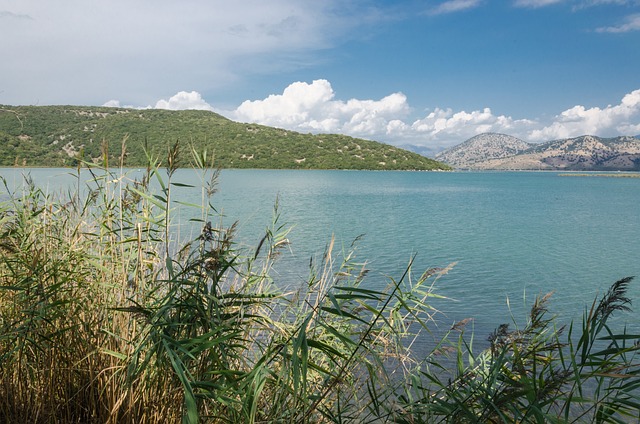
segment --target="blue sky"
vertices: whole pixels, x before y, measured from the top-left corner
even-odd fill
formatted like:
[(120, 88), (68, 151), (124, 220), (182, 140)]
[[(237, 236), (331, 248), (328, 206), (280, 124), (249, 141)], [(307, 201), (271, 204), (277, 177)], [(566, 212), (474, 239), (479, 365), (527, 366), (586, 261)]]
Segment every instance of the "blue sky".
[(80, 1), (0, 0), (0, 55), (5, 58), (0, 70), (0, 104), (48, 105), (60, 104), (209, 109), (241, 122), (255, 122), (306, 132), (337, 132), (399, 145), (417, 145), (431, 154), (485, 131), (502, 132), (535, 142), (586, 134), (608, 136), (640, 134), (640, 0), (452, 0), (448, 1), (302, 0), (196, 0)]

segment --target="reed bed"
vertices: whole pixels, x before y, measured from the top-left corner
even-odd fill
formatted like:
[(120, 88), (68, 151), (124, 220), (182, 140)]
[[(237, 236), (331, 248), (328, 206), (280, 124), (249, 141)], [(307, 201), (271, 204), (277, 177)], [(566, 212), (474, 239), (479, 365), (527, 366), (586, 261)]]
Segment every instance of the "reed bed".
[[(101, 166), (88, 165), (94, 178), (79, 185), (65, 194), (46, 194), (26, 177), (25, 188), (15, 192), (4, 184), (9, 199), (0, 203), (0, 421), (40, 423), (272, 423), (593, 422), (633, 422), (639, 419), (638, 335), (612, 330), (606, 323), (612, 314), (630, 307), (626, 292), (632, 278), (621, 279), (586, 311), (581, 325), (559, 326), (547, 311), (548, 296), (535, 301), (525, 328), (500, 327), (489, 337), (490, 348), (475, 354), (471, 336), (460, 322), (443, 335), (433, 334), (437, 312), (429, 305), (438, 281), (450, 267), (415, 273), (410, 263), (384, 290), (368, 289), (366, 264), (358, 262), (352, 251), (338, 251), (330, 241), (321, 260), (310, 264), (308, 278), (299, 289), (288, 293), (271, 275), (278, 256), (289, 244), (276, 202), (272, 224), (251, 249), (235, 243), (235, 224), (226, 225), (214, 206), (217, 175), (206, 152), (190, 151), (190, 162), (202, 175), (202, 201), (193, 222), (201, 231), (192, 241), (180, 242), (173, 231), (174, 190), (185, 185), (173, 179), (182, 158), (178, 144), (169, 149), (164, 168), (152, 156), (142, 179), (132, 181), (122, 168), (111, 170), (105, 158)], [(431, 351), (418, 354), (411, 349), (414, 340), (427, 337), (434, 339)]]

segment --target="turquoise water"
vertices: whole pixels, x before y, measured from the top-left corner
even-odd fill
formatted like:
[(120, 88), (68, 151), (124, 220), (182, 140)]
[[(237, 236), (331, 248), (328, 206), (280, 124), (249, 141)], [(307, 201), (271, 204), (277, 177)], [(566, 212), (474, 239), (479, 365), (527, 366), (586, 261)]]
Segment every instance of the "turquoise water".
[[(565, 177), (550, 172), (442, 173), (406, 172), (229, 170), (221, 173), (219, 191), (214, 198), (214, 205), (226, 215), (225, 223), (240, 222), (239, 238), (249, 244), (256, 244), (270, 222), (273, 204), (278, 196), (284, 221), (294, 226), (289, 236), (292, 250), (285, 254), (274, 277), (284, 285), (299, 285), (305, 280), (310, 256), (320, 256), (333, 233), (339, 246), (348, 247), (357, 236), (364, 235), (357, 245), (357, 257), (368, 261), (370, 272), (367, 283), (380, 288), (388, 282), (387, 276), (399, 278), (413, 254), (417, 255), (413, 268), (417, 274), (430, 267), (443, 267), (457, 261), (453, 270), (439, 281), (436, 292), (453, 300), (434, 302), (443, 313), (440, 319), (444, 329), (459, 319), (473, 317), (476, 331), (484, 336), (499, 324), (511, 321), (511, 313), (520, 321), (535, 296), (553, 291), (552, 312), (567, 318), (580, 318), (585, 306), (617, 279), (637, 275), (631, 294), (637, 305), (640, 297), (640, 179)], [(34, 169), (29, 172), (36, 183), (55, 191), (73, 182), (68, 170)], [(199, 204), (199, 190), (177, 189), (173, 196)], [(194, 171), (180, 169), (174, 181), (198, 184)], [(22, 170), (2, 169), (0, 173), (12, 184), (20, 184)], [(623, 317), (632, 326), (636, 326), (636, 312)]]

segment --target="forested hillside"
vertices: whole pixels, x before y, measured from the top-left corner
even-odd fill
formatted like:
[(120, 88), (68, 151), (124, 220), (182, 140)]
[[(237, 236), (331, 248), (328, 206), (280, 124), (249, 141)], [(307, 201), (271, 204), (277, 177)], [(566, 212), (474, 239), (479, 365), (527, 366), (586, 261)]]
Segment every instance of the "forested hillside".
[[(341, 169), (420, 170), (448, 169), (448, 166), (415, 153), (381, 143), (339, 135), (312, 135), (252, 124), (236, 123), (210, 111), (179, 111), (72, 106), (0, 106), (0, 166), (75, 166), (81, 158), (86, 161), (100, 161), (105, 150), (111, 163), (134, 167), (146, 164), (146, 151), (158, 158), (166, 157), (167, 148), (178, 141), (183, 148), (193, 146), (200, 150), (205, 149), (214, 155), (216, 165), (223, 168)], [(189, 166), (188, 157), (182, 154), (183, 166)]]

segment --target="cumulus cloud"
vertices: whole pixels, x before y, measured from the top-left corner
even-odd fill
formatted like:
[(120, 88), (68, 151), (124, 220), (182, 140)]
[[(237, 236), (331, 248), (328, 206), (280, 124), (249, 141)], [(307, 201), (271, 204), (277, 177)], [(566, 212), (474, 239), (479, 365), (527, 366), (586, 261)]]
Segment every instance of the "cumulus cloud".
[(351, 99), (346, 101), (338, 100), (329, 82), (325, 80), (316, 80), (311, 83), (297, 82), (290, 85), (280, 94), (271, 95), (262, 100), (245, 101), (235, 110), (226, 115), (232, 119), (244, 122), (252, 122), (304, 132), (342, 133), (357, 137), (367, 138), (398, 145), (411, 144), (427, 146), (435, 151), (463, 141), (468, 138), (483, 132), (507, 132), (511, 134), (522, 134), (535, 125), (534, 121), (523, 119), (517, 120), (507, 116), (493, 114), (489, 108), (477, 111), (454, 111), (450, 109), (436, 109), (420, 119), (410, 119), (411, 108), (404, 93), (393, 93), (378, 100)]
[(578, 105), (564, 111), (555, 117), (552, 123), (542, 128), (531, 131), (528, 138), (532, 141), (542, 141), (586, 135), (636, 135), (640, 129), (640, 89), (625, 95), (618, 105), (610, 105), (604, 108), (595, 107), (589, 108)]
[(394, 118), (406, 116), (409, 111), (406, 96), (401, 93), (394, 93), (379, 100), (365, 100), (351, 99), (347, 101), (334, 100), (335, 94), (329, 82), (325, 80), (315, 80), (310, 84), (303, 82), (297, 82), (290, 85), (281, 94), (271, 95), (262, 100), (248, 101), (243, 102), (232, 114), (232, 118), (239, 121), (253, 122), (303, 131), (330, 132), (338, 132), (361, 136), (372, 136), (379, 133), (380, 129), (385, 127), (389, 121)]
[(206, 110), (213, 111), (213, 107), (202, 98), (201, 94), (195, 91), (189, 92), (181, 91), (176, 94), (167, 100), (162, 99), (156, 102), (155, 108), (158, 109), (181, 110)]
[(338, 100), (329, 82), (325, 80), (316, 80), (310, 84), (302, 82), (293, 83), (280, 94), (271, 95), (262, 100), (245, 101), (235, 110), (228, 113), (229, 118), (244, 122), (252, 122), (304, 132), (332, 132), (372, 139), (398, 145), (410, 144), (428, 147), (434, 152), (459, 143), (475, 135), (486, 132), (498, 132), (512, 135), (527, 141), (540, 142), (588, 134), (601, 136), (632, 135), (640, 133), (640, 89), (625, 95), (619, 103), (602, 108), (577, 105), (558, 114), (549, 122), (541, 122), (537, 119), (516, 119), (508, 115), (495, 114), (489, 107), (471, 111), (455, 111), (449, 108), (436, 108), (423, 117), (416, 119), (410, 119), (411, 108), (404, 93), (394, 93), (378, 100)]
[(635, 31), (640, 31), (640, 14), (635, 14), (627, 17), (624, 22), (619, 25), (615, 26), (603, 27), (596, 29), (597, 32), (606, 33), (625, 33)]
[(450, 109), (436, 109), (425, 117), (416, 121), (411, 125), (411, 129), (418, 134), (421, 134), (432, 140), (438, 140), (447, 141), (453, 139), (457, 139), (463, 141), (468, 138), (481, 133), (490, 132), (497, 132), (513, 134), (520, 134), (535, 125), (534, 121), (523, 119), (517, 120), (505, 115), (495, 115), (489, 107), (482, 110), (478, 110), (470, 112), (464, 111), (455, 112)]
[(123, 107), (127, 108), (148, 109), (154, 108), (156, 109), (179, 110), (205, 110), (214, 111), (213, 107), (203, 99), (201, 94), (195, 91), (188, 92), (184, 91), (180, 91), (168, 99), (161, 99), (156, 102), (154, 106), (150, 105), (145, 107), (138, 107), (130, 105), (122, 105), (120, 101), (115, 99), (110, 100), (104, 103), (102, 106), (118, 108)]

